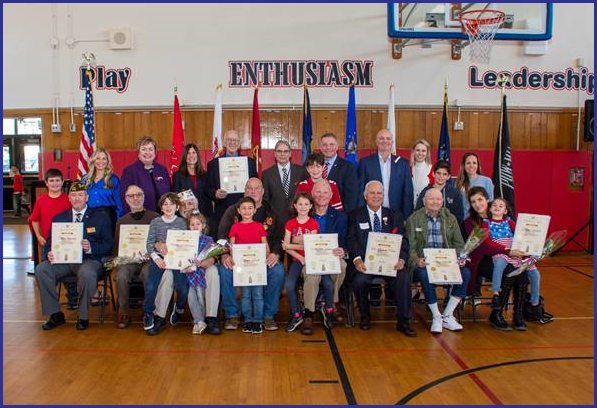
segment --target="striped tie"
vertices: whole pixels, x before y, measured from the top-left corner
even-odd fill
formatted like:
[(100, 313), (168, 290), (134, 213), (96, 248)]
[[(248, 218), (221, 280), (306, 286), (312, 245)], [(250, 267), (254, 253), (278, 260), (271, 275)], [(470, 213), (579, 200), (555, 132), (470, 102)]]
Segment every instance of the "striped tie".
[(327, 160), (324, 164), (322, 175), (323, 178), (326, 179), (328, 178), (328, 163)]
[(283, 177), (282, 181), (284, 192), (287, 198), (289, 195), (289, 186), (290, 188), (289, 182), (289, 178), (288, 169), (285, 167), (282, 168), (283, 173)]

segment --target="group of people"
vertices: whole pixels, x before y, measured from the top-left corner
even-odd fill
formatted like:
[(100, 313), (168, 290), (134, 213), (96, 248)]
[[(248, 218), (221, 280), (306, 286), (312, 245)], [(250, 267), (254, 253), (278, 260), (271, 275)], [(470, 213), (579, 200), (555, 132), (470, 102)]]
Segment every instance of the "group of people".
[[(48, 331), (66, 322), (60, 309), (57, 285), (62, 277), (76, 274), (78, 283), (66, 289), (71, 307), (78, 308), (77, 330), (85, 330), (89, 324), (89, 313), (105, 259), (118, 253), (121, 225), (149, 225), (145, 260), (116, 267), (114, 275), (118, 294), (118, 328), (130, 327), (129, 283), (140, 278), (144, 284), (143, 327), (148, 335), (158, 335), (169, 322), (175, 326), (188, 305), (193, 318), (193, 334), (223, 332), (217, 314), (221, 299), (225, 318), (224, 329), (233, 331), (242, 325), (242, 332), (257, 334), (279, 329), (275, 319), (283, 289), (286, 293), (291, 311), (285, 330), (312, 334), (317, 311), (326, 329), (343, 318), (341, 298), (349, 302), (351, 290), (358, 302), (361, 330), (371, 329), (370, 304), (380, 301), (380, 290), (372, 286), (375, 276), (367, 273), (365, 257), (370, 231), (403, 235), (395, 277), (384, 277), (386, 300), (396, 306), (396, 329), (408, 336), (417, 336), (411, 325), (412, 283), (419, 282), (432, 316), (431, 333), (441, 333), (443, 328), (456, 331), (463, 328), (453, 314), (461, 299), (479, 290), (478, 272), (489, 259), (492, 265), (492, 326), (501, 330), (525, 330), (521, 312), (528, 278), (531, 283), (531, 303), (539, 303), (539, 273), (535, 266), (514, 278), (506, 278), (505, 269), (520, 265), (525, 253), (509, 251), (515, 225), (509, 217), (508, 204), (502, 197), (494, 200), (492, 180), (482, 175), (478, 156), (470, 152), (464, 156), (455, 185), (450, 179), (451, 165), (443, 160), (431, 165), (429, 142), (422, 139), (415, 141), (410, 161), (392, 153), (392, 135), (386, 128), (376, 134), (377, 153), (361, 159), (357, 167), (338, 155), (338, 139), (332, 132), (320, 136), (320, 152), (308, 155), (303, 167), (290, 162), (291, 146), (285, 139), (275, 144), (275, 163), (258, 177), (255, 161), (248, 157), (248, 177), (243, 193), (230, 193), (220, 187), (219, 157), (210, 161), (204, 171), (197, 145), (190, 143), (185, 146), (179, 168), (170, 179), (166, 167), (156, 162), (157, 143), (146, 135), (137, 142), (138, 159), (124, 169), (121, 178), (114, 174), (110, 153), (101, 147), (91, 155), (87, 176), (71, 185), (67, 196), (62, 191), (62, 173), (50, 168), (44, 177), (49, 192), (38, 199), (30, 218), (35, 236), (43, 248), (43, 260), (34, 271), (41, 298), (43, 314), (50, 317), (41, 327)], [(193, 266), (180, 270), (166, 268), (164, 257), (168, 252), (166, 237), (169, 230), (199, 230), (198, 252), (222, 238), (233, 244), (266, 244), (267, 284), (242, 287), (240, 308), (233, 280), (234, 257), (229, 252), (216, 259), (193, 260)], [(452, 248), (462, 253), (465, 237), (476, 226), (488, 230), (488, 239), (466, 260), (459, 260), (462, 283), (449, 288), (442, 312), (439, 307), (435, 286), (428, 281), (424, 248)], [(340, 260), (341, 274), (326, 275), (305, 274), (304, 234), (336, 233), (339, 246), (332, 251)], [(51, 222), (83, 222), (82, 264), (55, 264), (51, 243)], [(241, 141), (238, 131), (230, 130), (223, 135), (224, 157), (239, 156)], [(515, 294), (513, 327), (504, 320), (503, 311), (512, 288)], [(177, 297), (168, 317), (168, 307), (175, 291)], [(303, 307), (299, 298), (299, 282), (302, 281)]]

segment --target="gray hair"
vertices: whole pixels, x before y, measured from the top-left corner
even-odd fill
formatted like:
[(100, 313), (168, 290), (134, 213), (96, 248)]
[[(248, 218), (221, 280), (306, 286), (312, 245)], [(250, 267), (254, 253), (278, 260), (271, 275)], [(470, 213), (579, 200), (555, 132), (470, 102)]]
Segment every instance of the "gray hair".
[(274, 149), (275, 151), (281, 143), (287, 146), (289, 150), (291, 150), (291, 146), (289, 142), (285, 139), (279, 139), (276, 143)]
[(366, 194), (368, 190), (369, 186), (375, 183), (376, 183), (380, 184), (382, 188), (382, 193), (383, 191), (383, 183), (378, 180), (369, 180), (371, 181), (367, 182), (364, 188), (363, 195), (366, 199)]

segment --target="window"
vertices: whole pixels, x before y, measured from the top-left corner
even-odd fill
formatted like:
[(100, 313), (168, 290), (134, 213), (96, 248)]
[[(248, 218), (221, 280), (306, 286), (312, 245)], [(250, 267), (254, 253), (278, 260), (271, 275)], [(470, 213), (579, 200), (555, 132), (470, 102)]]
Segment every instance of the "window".
[(42, 127), (41, 118), (18, 118), (17, 121), (17, 135), (41, 135), (42, 131)]
[(24, 157), (24, 161), (21, 166), (23, 173), (37, 173), (39, 170), (39, 166), (38, 159), (40, 150), (40, 146), (38, 144), (24, 145), (23, 148)]
[(8, 119), (4, 118), (3, 121), (3, 134), (6, 135), (14, 135), (16, 134), (15, 121), (14, 119)]
[(8, 146), (3, 146), (3, 173), (9, 173), (10, 169), (10, 147)]
[(6, 175), (10, 170), (10, 166), (17, 166), (22, 173), (27, 174), (34, 174), (40, 172), (39, 159), (41, 148), (42, 120), (40, 117), (24, 117), (16, 118), (3, 118), (3, 173)]

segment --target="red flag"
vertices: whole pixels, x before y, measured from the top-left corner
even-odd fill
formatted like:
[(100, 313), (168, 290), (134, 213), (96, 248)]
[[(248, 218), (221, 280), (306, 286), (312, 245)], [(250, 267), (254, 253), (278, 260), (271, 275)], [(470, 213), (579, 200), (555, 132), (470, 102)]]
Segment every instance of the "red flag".
[(174, 172), (178, 170), (178, 166), (180, 162), (184, 146), (184, 134), (178, 98), (175, 93), (174, 102), (174, 119), (172, 139), (172, 146), (170, 163), (169, 172), (170, 178)]
[(256, 86), (254, 93), (252, 119), (251, 144), (251, 156), (256, 162), (257, 171), (259, 171), (259, 161), (260, 163), (259, 153), (261, 137), (260, 128), (260, 123), (258, 101), (258, 89)]

